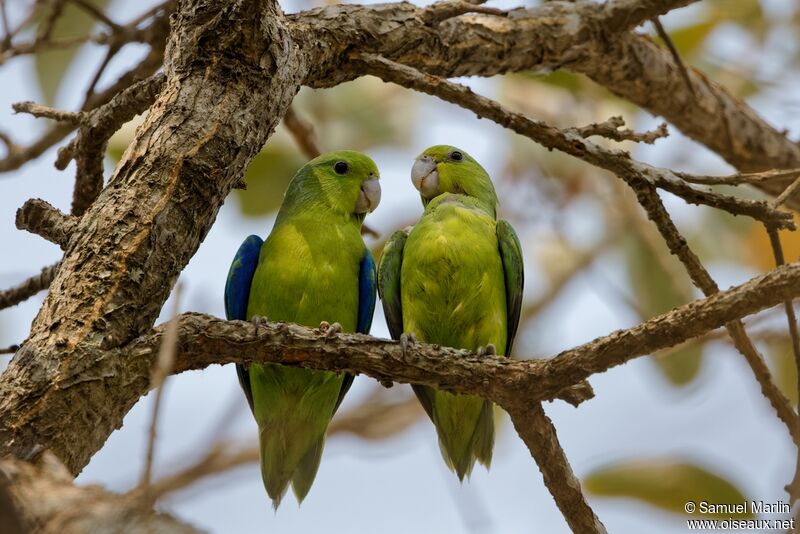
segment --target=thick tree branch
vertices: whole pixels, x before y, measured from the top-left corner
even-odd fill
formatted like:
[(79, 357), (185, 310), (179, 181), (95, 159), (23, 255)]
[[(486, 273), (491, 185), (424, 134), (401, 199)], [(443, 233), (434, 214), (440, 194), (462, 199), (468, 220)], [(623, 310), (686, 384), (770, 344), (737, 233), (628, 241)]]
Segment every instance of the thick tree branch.
[[(111, 493), (97, 486), (76, 486), (72, 481), (72, 475), (52, 454), (46, 453), (37, 467), (20, 460), (8, 458), (0, 460), (0, 485), (8, 490), (20, 521), (24, 527), (24, 532), (60, 532), (66, 534), (77, 534), (89, 532), (122, 532), (138, 534), (162, 533), (167, 534), (197, 534), (199, 531), (167, 515), (142, 506), (141, 502), (130, 494), (123, 495)], [(7, 527), (11, 518), (2, 515), (3, 528)]]
[[(172, 32), (165, 56), (163, 89), (99, 198), (81, 218), (71, 237), (60, 268), (28, 337), (0, 378), (0, 453), (16, 453), (23, 458), (37, 442), (55, 452), (74, 474), (80, 470), (121, 420), (138, 395), (118, 397), (114, 389), (98, 389), (98, 377), (80, 379), (67, 385), (59, 378), (64, 369), (76, 364), (89, 370), (106, 349), (124, 344), (152, 327), (172, 284), (207, 233), (227, 193), (239, 181), (249, 161), (257, 154), (287, 109), (305, 74), (305, 66), (292, 42), (279, 7), (273, 0), (252, 0), (233, 3), (199, 3), (186, 0), (172, 17)], [(16, 439), (20, 431), (33, 433), (30, 441)], [(119, 384), (122, 391), (132, 384)]]
[[(204, 314), (188, 313), (180, 316), (174, 373), (202, 369), (213, 364), (263, 362), (366, 374), (378, 380), (422, 384), (459, 393), (478, 395), (498, 403), (507, 410), (527, 410), (536, 402), (557, 398), (565, 389), (591, 376), (637, 357), (670, 347), (701, 335), (748, 315), (779, 304), (800, 294), (800, 263), (791, 263), (733, 288), (685, 305), (626, 330), (621, 330), (561, 353), (550, 359), (521, 361), (498, 357), (479, 357), (467, 351), (418, 343), (413, 351), (404, 352), (399, 343), (359, 334), (341, 334), (329, 337), (319, 331), (288, 323), (267, 323), (256, 327), (251, 323), (218, 319)], [(128, 406), (148, 391), (150, 371), (163, 340), (164, 325), (122, 347), (108, 350), (97, 361), (73, 360), (64, 365), (55, 396), (70, 397), (73, 388), (88, 380), (100, 380), (105, 389), (125, 396)], [(17, 427), (18, 441), (37, 442), (29, 429)], [(60, 446), (81, 447), (74, 443)]]

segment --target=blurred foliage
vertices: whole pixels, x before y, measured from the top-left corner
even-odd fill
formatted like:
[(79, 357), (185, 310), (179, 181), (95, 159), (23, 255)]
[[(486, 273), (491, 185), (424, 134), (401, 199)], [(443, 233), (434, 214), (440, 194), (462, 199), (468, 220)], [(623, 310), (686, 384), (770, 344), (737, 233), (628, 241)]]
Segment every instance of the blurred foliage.
[[(687, 276), (676, 277), (665, 268), (664, 262), (674, 260), (665, 252), (666, 256), (653, 251), (640, 235), (632, 235), (626, 244), (625, 250), (628, 270), (634, 294), (637, 300), (636, 305), (643, 321), (693, 300), (693, 291), (691, 283)], [(703, 346), (694, 343), (662, 355), (654, 355), (652, 359), (662, 373), (672, 384), (681, 386), (690, 383), (698, 374), (701, 366)]]
[[(401, 145), (410, 142), (413, 114), (410, 93), (373, 78), (362, 78), (354, 82), (345, 83), (331, 89), (321, 90), (302, 89), (293, 104), (298, 114), (313, 124), (323, 150), (351, 149), (367, 152), (381, 145)], [(307, 161), (286, 129), (281, 125), (265, 147), (252, 161), (245, 174), (247, 189), (234, 191), (243, 215), (250, 217), (262, 217), (276, 212), (282, 202), (285, 189), (298, 169)], [(114, 162), (118, 161), (133, 138), (135, 127), (142, 119), (137, 119), (127, 124), (110, 139), (107, 154)]]
[[(39, 52), (34, 56), (37, 76), (44, 100), (49, 105), (53, 105), (60, 89), (65, 74), (74, 60), (80, 48), (79, 46), (65, 48), (53, 49)], [(96, 19), (85, 10), (70, 2), (64, 2), (63, 11), (53, 27), (51, 37), (56, 40), (78, 38), (87, 34), (96, 25)], [(47, 24), (50, 12), (49, 10), (41, 10), (38, 31), (41, 31), (43, 26)], [(102, 11), (108, 4), (110, 0), (85, 0)]]
[[(734, 484), (708, 469), (691, 462), (665, 458), (623, 461), (597, 469), (585, 477), (583, 483), (584, 488), (591, 494), (608, 497), (625, 497), (639, 500), (651, 505), (670, 512), (686, 516), (685, 505), (690, 501), (697, 503), (704, 501), (711, 503), (742, 503), (749, 500)], [(739, 514), (701, 514), (699, 507), (693, 516), (700, 516), (744, 519), (754, 517), (751, 512)]]
[(798, 406), (798, 390), (797, 371), (794, 354), (791, 341), (787, 334), (785, 338), (770, 340), (767, 344), (767, 353), (769, 356), (769, 365), (777, 385), (786, 397), (791, 401), (794, 406)]

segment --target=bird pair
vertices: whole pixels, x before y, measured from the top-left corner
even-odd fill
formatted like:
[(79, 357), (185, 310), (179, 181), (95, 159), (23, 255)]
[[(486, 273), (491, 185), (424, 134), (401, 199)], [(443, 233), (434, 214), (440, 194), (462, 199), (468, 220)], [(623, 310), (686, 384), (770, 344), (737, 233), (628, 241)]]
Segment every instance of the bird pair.
[[(508, 356), (519, 320), (523, 281), (522, 253), (517, 236), (508, 222), (496, 220), (497, 197), (491, 179), (478, 162), (456, 147), (438, 145), (421, 153), (410, 172), (426, 210), (414, 228), (394, 232), (384, 248), (376, 274), (375, 263), (359, 232), (365, 215), (376, 208), (380, 200), (379, 170), (369, 157), (354, 151), (331, 152), (315, 158), (298, 171), (289, 186), (270, 235), (265, 241), (250, 235), (239, 248), (230, 269), (225, 289), (225, 306), (228, 319), (246, 320), (261, 317), (313, 326), (326, 322), (339, 324), (344, 332), (369, 333), (378, 290), (392, 338), (399, 339), (405, 332), (424, 342)], [(353, 375), (268, 364), (237, 365), (237, 374), (259, 428), (262, 479), (276, 509), (290, 482), (299, 502), (308, 494), (320, 463), (327, 426), (353, 381)], [(495, 430), (492, 404), (480, 397), (454, 394), (425, 386), (412, 387), (436, 428), (445, 463), (463, 480), (477, 461), (490, 466)]]

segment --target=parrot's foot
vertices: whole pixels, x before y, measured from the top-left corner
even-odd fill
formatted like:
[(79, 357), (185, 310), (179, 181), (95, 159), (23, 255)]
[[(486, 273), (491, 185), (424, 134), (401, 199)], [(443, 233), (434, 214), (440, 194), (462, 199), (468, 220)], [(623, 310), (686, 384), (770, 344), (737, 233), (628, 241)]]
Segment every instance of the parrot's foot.
[(479, 346), (476, 352), (479, 357), (490, 356), (497, 356), (496, 345), (489, 343), (485, 347)]
[(335, 322), (331, 324), (326, 321), (322, 321), (319, 326), (319, 329), (321, 333), (325, 334), (326, 337), (331, 337), (342, 332), (342, 328), (339, 322)]
[(409, 349), (410, 348), (417, 343), (416, 337), (413, 332), (404, 333), (401, 334), (399, 340), (400, 344), (404, 357)]
[(257, 336), (259, 327), (269, 322), (269, 319), (265, 316), (254, 315), (250, 321), (254, 326), (254, 336)]

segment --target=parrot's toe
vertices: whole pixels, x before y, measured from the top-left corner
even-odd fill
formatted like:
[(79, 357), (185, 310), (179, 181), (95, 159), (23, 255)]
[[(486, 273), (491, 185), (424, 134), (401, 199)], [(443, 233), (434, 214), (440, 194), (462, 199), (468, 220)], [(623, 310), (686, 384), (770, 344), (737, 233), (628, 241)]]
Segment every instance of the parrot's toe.
[(479, 346), (476, 352), (479, 357), (488, 356), (496, 356), (497, 354), (496, 345), (489, 343), (485, 347)]
[(269, 319), (265, 316), (254, 315), (250, 321), (254, 326), (254, 335), (257, 336), (259, 327), (269, 322)]
[(332, 323), (328, 323), (327, 321), (322, 321), (319, 326), (319, 330), (327, 336), (325, 337), (330, 337), (334, 335), (342, 332), (342, 328), (340, 323), (336, 322)]
[(412, 331), (407, 333), (402, 333), (399, 340), (402, 350), (404, 354), (410, 347), (417, 343), (416, 337)]

